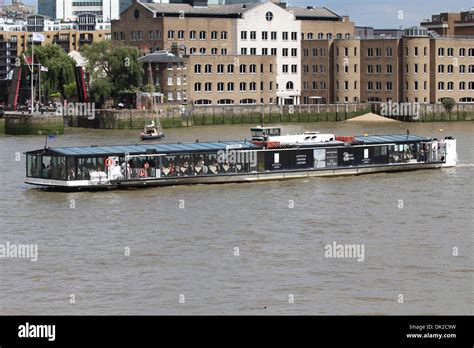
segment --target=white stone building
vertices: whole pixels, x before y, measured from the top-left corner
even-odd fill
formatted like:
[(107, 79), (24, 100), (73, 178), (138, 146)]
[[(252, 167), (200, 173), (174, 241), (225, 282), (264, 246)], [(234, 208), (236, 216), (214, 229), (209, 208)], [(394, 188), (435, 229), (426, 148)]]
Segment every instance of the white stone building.
[(236, 38), (236, 48), (237, 54), (250, 55), (276, 55), (276, 61), (275, 72), (277, 75), (277, 104), (300, 104), (301, 88), (301, 21), (296, 19), (292, 12), (277, 5), (271, 2), (267, 2), (256, 6), (245, 11), (240, 18), (236, 20), (237, 25)]

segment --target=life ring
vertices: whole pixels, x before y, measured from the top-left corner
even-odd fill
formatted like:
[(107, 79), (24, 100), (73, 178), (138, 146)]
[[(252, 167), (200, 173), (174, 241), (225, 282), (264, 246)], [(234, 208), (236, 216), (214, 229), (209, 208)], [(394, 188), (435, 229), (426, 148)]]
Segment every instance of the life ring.
[(110, 158), (106, 158), (108, 159), (105, 159), (104, 163), (106, 167), (109, 167), (113, 165), (113, 160)]
[(144, 177), (146, 176), (146, 172), (145, 169), (141, 168), (138, 173), (139, 175), (139, 177)]

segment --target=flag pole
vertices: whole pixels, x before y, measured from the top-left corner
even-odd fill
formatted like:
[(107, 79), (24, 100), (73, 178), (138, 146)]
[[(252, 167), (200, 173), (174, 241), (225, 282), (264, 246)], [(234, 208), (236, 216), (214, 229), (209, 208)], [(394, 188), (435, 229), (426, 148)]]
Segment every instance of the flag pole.
[(30, 111), (31, 115), (33, 113), (34, 97), (34, 85), (33, 81), (34, 71), (34, 34), (32, 34), (32, 60), (31, 79), (31, 107)]

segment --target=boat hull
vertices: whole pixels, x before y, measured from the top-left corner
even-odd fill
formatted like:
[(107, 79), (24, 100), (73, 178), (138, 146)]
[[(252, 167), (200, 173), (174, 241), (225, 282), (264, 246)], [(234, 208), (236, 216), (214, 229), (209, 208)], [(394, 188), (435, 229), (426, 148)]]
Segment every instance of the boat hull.
[(236, 183), (264, 181), (283, 180), (298, 179), (314, 177), (326, 177), (349, 176), (378, 173), (384, 173), (429, 169), (437, 169), (443, 167), (444, 162), (436, 162), (432, 163), (414, 163), (349, 167), (326, 169), (275, 171), (255, 172), (235, 174), (224, 174), (200, 176), (185, 176), (153, 178), (150, 177), (138, 179), (124, 180), (113, 180), (102, 183), (92, 183), (88, 180), (76, 181), (66, 181), (46, 179), (28, 178), (25, 183), (38, 186), (46, 187), (51, 189), (72, 191), (83, 190), (95, 190), (148, 187), (181, 185), (200, 184), (213, 184)]

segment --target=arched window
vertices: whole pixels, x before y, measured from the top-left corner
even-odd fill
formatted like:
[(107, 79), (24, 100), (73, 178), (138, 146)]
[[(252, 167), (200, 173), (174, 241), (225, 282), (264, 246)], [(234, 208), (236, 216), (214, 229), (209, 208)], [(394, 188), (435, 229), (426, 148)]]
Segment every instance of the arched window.
[(190, 30), (190, 40), (195, 40), (196, 38), (196, 31), (192, 30), (191, 32)]
[(194, 91), (196, 92), (200, 92), (201, 90), (201, 83), (198, 82), (194, 84)]
[(196, 49), (197, 48), (193, 47), (191, 48), (190, 49), (190, 54), (195, 54), (196, 53)]
[(240, 100), (240, 104), (256, 104), (256, 100), (254, 99), (246, 98), (248, 99), (244, 99)]
[(323, 39), (324, 37), (324, 33), (318, 33), (318, 39)]
[(294, 88), (294, 83), (292, 81), (288, 81), (286, 84), (286, 89), (289, 90), (293, 90)]
[(228, 64), (227, 67), (227, 73), (233, 74), (234, 72), (234, 65), (232, 64)]
[(309, 40), (313, 39), (314, 35), (314, 34), (310, 32), (311, 33), (307, 33), (307, 39), (311, 39)]
[(218, 100), (217, 104), (222, 104), (227, 105), (234, 104), (234, 100), (228, 99), (222, 99)]
[(213, 55), (217, 55), (218, 51), (218, 49), (216, 48), (212, 48), (211, 51), (212, 56)]
[(200, 74), (201, 72), (201, 64), (195, 64), (194, 67), (194, 73), (196, 74)]
[(212, 101), (211, 100), (203, 99), (199, 99), (194, 102), (194, 104), (199, 105), (208, 105), (212, 103)]
[(332, 33), (327, 33), (326, 37), (328, 38), (326, 39), (332, 39), (333, 37)]

